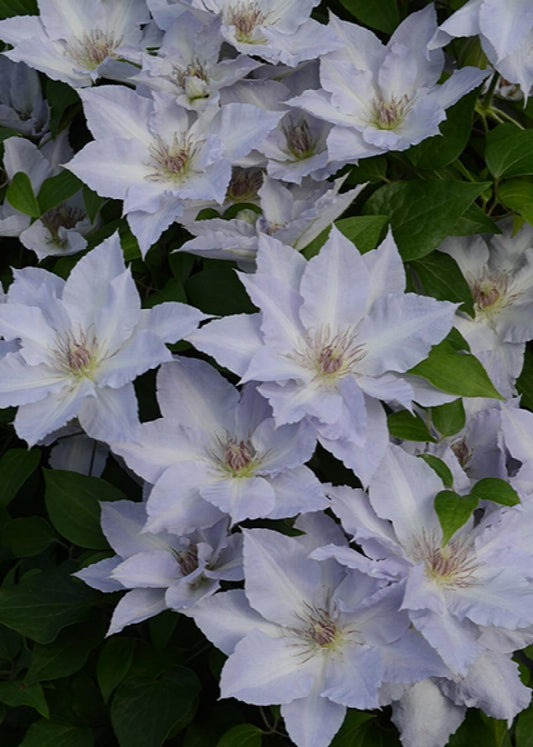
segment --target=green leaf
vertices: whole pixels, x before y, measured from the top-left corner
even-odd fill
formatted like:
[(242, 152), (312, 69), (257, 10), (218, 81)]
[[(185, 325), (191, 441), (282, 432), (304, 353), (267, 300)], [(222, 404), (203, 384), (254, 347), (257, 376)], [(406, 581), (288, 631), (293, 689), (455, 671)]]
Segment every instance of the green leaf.
[(461, 496), (450, 490), (443, 490), (436, 495), (434, 505), (443, 533), (443, 538), (442, 545), (444, 546), (461, 526), (465, 524), (478, 504), (478, 498), (471, 496)]
[(60, 173), (45, 180), (42, 184), (37, 198), (40, 208), (42, 214), (51, 209), (59, 205), (76, 193), (82, 188), (82, 182), (71, 172), (64, 168)]
[(517, 391), (521, 396), (521, 406), (533, 411), (533, 350), (528, 346), (526, 346), (523, 369), (516, 382)]
[(136, 644), (134, 638), (128, 638), (115, 636), (107, 640), (100, 651), (96, 667), (97, 680), (103, 697), (106, 702), (111, 694), (124, 678), (127, 674), (130, 668)]
[(341, 727), (333, 739), (331, 743), (330, 747), (353, 747), (357, 744), (356, 740), (357, 736), (361, 729), (362, 725), (374, 718), (371, 714), (361, 711), (353, 709), (348, 709), (345, 718)]
[(19, 171), (15, 173), (7, 188), (6, 195), (7, 200), (13, 208), (31, 217), (36, 218), (41, 215), (41, 210), (34, 194), (31, 182), (27, 174)]
[(418, 145), (411, 147), (406, 154), (412, 163), (420, 169), (433, 170), (447, 166), (458, 158), (466, 146), (470, 138), (474, 109), (478, 96), (477, 89), (462, 98), (453, 106), (447, 110), (446, 120), (439, 125), (441, 134), (428, 138)]
[(18, 680), (16, 681), (0, 682), (0, 702), (13, 707), (24, 706), (29, 706), (33, 708), (40, 714), (45, 717), (49, 717), (49, 710), (42, 688), (39, 684), (34, 684), (30, 685), (24, 681)]
[(74, 472), (59, 470), (43, 470), (45, 478), (45, 500), (50, 519), (56, 530), (69, 541), (81, 547), (92, 549), (107, 549), (109, 546), (101, 530), (99, 501), (114, 501), (126, 498), (120, 490), (101, 478), (85, 476)]
[(21, 15), (38, 15), (39, 11), (36, 0), (0, 0), (0, 19), (4, 19), (9, 17)]
[(489, 500), (505, 506), (513, 506), (520, 503), (520, 499), (516, 491), (512, 488), (510, 484), (499, 478), (484, 478), (477, 482), (471, 490), (471, 495), (481, 500)]
[(251, 302), (243, 286), (234, 271), (229, 268), (221, 266), (214, 269), (203, 270), (189, 277), (185, 283), (185, 291), (190, 304), (195, 306), (205, 313), (220, 315), (254, 312), (255, 308)]
[(482, 365), (476, 357), (466, 352), (457, 352), (448, 341), (444, 341), (433, 347), (427, 359), (417, 365), (408, 372), (420, 376), (429, 381), (440, 390), (455, 395), (473, 397), (503, 398), (496, 390)]
[(411, 414), (408, 410), (404, 410), (389, 414), (387, 419), (390, 435), (403, 440), (423, 442), (432, 442), (434, 440), (426, 425), (420, 417), (416, 414)]
[(39, 720), (30, 726), (20, 746), (21, 747), (93, 747), (94, 743), (94, 736), (92, 732), (89, 728), (75, 726), (52, 720)]
[(99, 595), (80, 581), (71, 577), (61, 566), (57, 568), (27, 575), (15, 586), (5, 586), (0, 589), (0, 622), (39, 643), (46, 644), (54, 640), (59, 632), (65, 627), (83, 619)]
[(365, 253), (376, 248), (383, 229), (387, 222), (387, 217), (383, 215), (372, 215), (370, 216), (359, 216), (346, 218), (335, 221), (335, 225), (357, 248), (361, 254)]
[(0, 506), (7, 506), (16, 495), (25, 482), (36, 469), (40, 463), (41, 453), (40, 449), (34, 448), (30, 450), (19, 448), (15, 449), (11, 449), (4, 453), (0, 460)]
[(533, 707), (530, 706), (528, 709), (519, 714), (516, 722), (515, 733), (515, 743), (516, 747), (533, 747)]
[(76, 672), (84, 666), (91, 650), (97, 646), (103, 640), (104, 632), (100, 623), (92, 620), (80, 625), (73, 626), (61, 632), (53, 643), (45, 645), (35, 644), (33, 648), (31, 662), (25, 679), (30, 683), (46, 681), (68, 676)]
[(424, 454), (418, 454), (417, 456), (425, 461), (436, 473), (442, 481), (445, 486), (450, 488), (453, 487), (453, 476), (449, 468), (443, 460), (431, 454), (422, 453)]
[(502, 233), (502, 231), (496, 223), (474, 202), (463, 214), (454, 225), (450, 231), (450, 235), (457, 236), (468, 236), (481, 233), (496, 234)]
[(262, 730), (251, 724), (240, 724), (233, 727), (226, 732), (217, 743), (216, 747), (261, 747), (262, 743)]
[(370, 2), (367, 0), (341, 0), (342, 5), (360, 22), (370, 27), (388, 33), (392, 33), (399, 24), (400, 19), (396, 0), (373, 0)]
[(96, 216), (101, 208), (108, 198), (99, 196), (95, 191), (91, 190), (88, 186), (84, 184), (82, 190), (85, 210), (91, 223), (94, 223)]
[(411, 261), (410, 265), (418, 277), (425, 293), (439, 300), (446, 300), (463, 304), (462, 310), (473, 316), (473, 301), (470, 289), (456, 262), (450, 255), (438, 251), (434, 251), (420, 260)]
[(2, 528), (0, 532), (0, 543), (9, 549), (16, 558), (31, 557), (38, 555), (51, 545), (56, 539), (56, 535), (47, 521), (41, 517), (37, 516), (17, 518), (8, 521)]
[(487, 144), (485, 154), (486, 163), (494, 177), (499, 178), (503, 176), (507, 177), (529, 175), (533, 175), (533, 130), (522, 130), (511, 124), (506, 123), (498, 126), (487, 135)]
[(463, 403), (461, 399), (457, 399), (452, 402), (431, 408), (431, 415), (434, 426), (441, 435), (445, 437), (456, 434), (464, 428), (466, 417)]
[(45, 96), (51, 110), (50, 121), (50, 131), (54, 139), (61, 130), (69, 125), (78, 108), (81, 108), (81, 101), (75, 89), (65, 83), (47, 78), (45, 88)]
[(120, 747), (160, 747), (171, 732), (183, 729), (190, 722), (194, 715), (200, 684), (194, 672), (183, 667), (176, 667), (173, 671), (157, 679), (140, 677), (127, 679), (119, 687), (114, 696), (111, 707), (111, 722)]
[(526, 220), (533, 225), (533, 178), (526, 178), (509, 179), (498, 186), (498, 196), (501, 201), (506, 207), (516, 211)]
[(377, 190), (364, 205), (363, 213), (373, 215), (387, 215), (391, 224), (393, 233), (401, 255), (406, 260), (417, 259), (430, 253), (448, 236), (457, 221), (475, 200), (490, 184), (486, 183), (471, 183), (448, 180), (416, 180), (388, 184)]

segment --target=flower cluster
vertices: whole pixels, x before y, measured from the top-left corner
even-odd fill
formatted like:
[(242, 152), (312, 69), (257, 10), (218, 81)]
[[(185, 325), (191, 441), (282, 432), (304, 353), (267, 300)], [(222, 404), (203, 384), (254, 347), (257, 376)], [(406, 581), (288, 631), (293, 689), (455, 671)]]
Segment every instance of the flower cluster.
[[(0, 408), (17, 408), (9, 437), (42, 449), (48, 462), (46, 508), (59, 535), (99, 555), (68, 552), (68, 583), (120, 596), (111, 615), (108, 637), (171, 610), (224, 653), (219, 693), (256, 706), (279, 706), (288, 738), (298, 747), (329, 747), (349, 711), (389, 710), (403, 747), (444, 747), (471, 707), (508, 724), (529, 705), (531, 692), (512, 654), (533, 644), (533, 401), (522, 381), (532, 380), (533, 233), (530, 204), (530, 135), (509, 123), (491, 130), (489, 123), (513, 116), (491, 108), (492, 88), (474, 103), (488, 72), (472, 65), (456, 66), (442, 49), (454, 37), (477, 35), (493, 67), (528, 95), (531, 87), (531, 11), (518, 1), (516, 18), (490, 0), (471, 0), (439, 26), (433, 2), (395, 21), (387, 44), (372, 32), (373, 12), (359, 23), (320, 13), (318, 0), (70, 0), (38, 0), (39, 14), (0, 19), (0, 38), (9, 47), (0, 56), (3, 177), (0, 228), (12, 265), (0, 297)], [(467, 120), (476, 114), (486, 137), (486, 168), (473, 177), (479, 143), (463, 164)], [(76, 471), (94, 502), (76, 516), (83, 489), (59, 505), (54, 485)], [(104, 693), (106, 658), (99, 658), (97, 676)], [(98, 486), (107, 491), (96, 526)], [(426, 197), (439, 193), (440, 203), (429, 211)], [(28, 706), (8, 691), (4, 702)], [(500, 150), (510, 138), (512, 157)], [(133, 738), (121, 731), (120, 745)]]

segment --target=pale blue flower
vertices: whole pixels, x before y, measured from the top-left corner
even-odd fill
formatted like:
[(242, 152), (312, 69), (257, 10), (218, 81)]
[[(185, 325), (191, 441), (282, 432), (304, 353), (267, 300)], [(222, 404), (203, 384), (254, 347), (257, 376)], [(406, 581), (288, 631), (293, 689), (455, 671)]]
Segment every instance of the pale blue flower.
[(123, 86), (103, 86), (80, 91), (89, 128), (96, 139), (87, 145), (65, 166), (101, 195), (124, 200), (124, 213), (144, 255), (170, 224), (182, 215), (186, 204), (193, 200), (212, 200), (222, 204), (231, 176), (231, 165), (236, 164), (267, 136), (282, 115), (278, 112), (268, 112), (247, 104), (229, 104), (218, 108), (213, 105), (198, 115), (178, 105), (173, 95), (153, 91), (153, 98), (146, 98)]
[(49, 122), (49, 105), (43, 98), (39, 77), (36, 71), (30, 68), (23, 63), (14, 63), (4, 55), (0, 55), (0, 125), (14, 130), (27, 137), (39, 138), (46, 132)]
[(305, 421), (315, 429), (320, 442), (353, 469), (362, 481), (367, 483), (384, 453), (388, 440), (385, 413), (379, 400), (398, 402), (409, 409), (416, 396), (412, 381), (403, 378), (403, 374), (426, 356), (432, 346), (441, 340), (451, 329), (455, 305), (405, 292), (404, 268), (391, 234), (378, 249), (362, 255), (336, 228), (332, 228), (329, 239), (318, 254), (307, 262), (302, 255), (268, 236), (260, 237), (256, 274), (239, 274), (254, 304), (260, 309), (260, 314), (231, 316), (212, 322), (187, 338), (195, 345), (241, 376), (243, 381), (260, 381), (259, 392), (270, 401), (277, 425)]
[(132, 381), (140, 374), (172, 358), (165, 342), (175, 342), (196, 327), (205, 316), (198, 310), (181, 303), (168, 302), (142, 311), (139, 295), (129, 269), (125, 268), (119, 237), (115, 234), (78, 261), (66, 281), (46, 270), (30, 267), (14, 271), (15, 278), (7, 293), (7, 302), (0, 305), (0, 334), (7, 340), (19, 340), (20, 349), (0, 359), (0, 407), (19, 406), (14, 424), (17, 434), (32, 445), (76, 417), (89, 436), (106, 441), (129, 439), (138, 425), (137, 402)]
[(456, 71), (441, 85), (437, 84), (444, 67), (444, 56), (439, 49), (428, 53), (425, 48), (437, 29), (435, 7), (431, 4), (422, 10), (409, 15), (397, 28), (386, 46), (370, 31), (354, 24), (333, 17), (330, 24), (343, 44), (341, 48), (321, 58), (320, 76), (323, 90), (306, 92), (288, 101), (291, 105), (299, 107), (334, 125), (327, 139), (330, 160), (352, 163), (363, 157), (374, 156), (390, 151), (403, 151), (429, 137), (439, 134), (439, 124), (446, 119), (445, 110), (482, 82), (489, 73), (469, 66)]
[(140, 622), (166, 609), (184, 610), (192, 607), (200, 600), (214, 593), (220, 586), (219, 580), (237, 581), (242, 579), (241, 535), (237, 534), (228, 535), (228, 523), (225, 519), (209, 529), (184, 536), (177, 536), (167, 533), (153, 533), (145, 531), (146, 511), (145, 504), (123, 500), (101, 503), (101, 518), (102, 530), (117, 555), (94, 563), (74, 574), (90, 586), (104, 592), (120, 591), (130, 589), (122, 598), (115, 609), (107, 635), (120, 632), (125, 626)]
[(163, 417), (141, 425), (133, 441), (113, 445), (112, 449), (125, 459), (129, 467), (154, 486), (147, 504), (148, 519), (147, 528), (151, 531), (167, 530), (180, 533), (211, 525), (228, 513), (234, 524), (247, 518), (282, 518), (327, 507), (323, 488), (310, 469), (304, 466), (316, 447), (314, 433), (303, 424), (275, 427), (269, 406), (252, 385), (245, 386), (242, 394), (206, 362), (187, 358), (180, 358), (161, 367), (157, 377), (158, 402)]

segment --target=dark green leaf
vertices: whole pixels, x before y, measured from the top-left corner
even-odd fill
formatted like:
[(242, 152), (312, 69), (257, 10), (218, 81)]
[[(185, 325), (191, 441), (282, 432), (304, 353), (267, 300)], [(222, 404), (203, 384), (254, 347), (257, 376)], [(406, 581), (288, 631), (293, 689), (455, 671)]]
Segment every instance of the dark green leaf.
[(434, 441), (426, 425), (420, 417), (416, 414), (412, 414), (406, 410), (402, 410), (389, 415), (387, 419), (390, 435), (403, 440), (423, 442), (429, 442)]
[(453, 488), (453, 476), (449, 468), (443, 460), (431, 454), (424, 453), (416, 455), (425, 461), (436, 473), (442, 481), (445, 487)]
[(31, 182), (27, 174), (23, 172), (16, 172), (10, 182), (6, 192), (6, 198), (12, 207), (21, 212), (34, 218), (39, 217), (41, 213), (40, 207), (34, 194)]
[(450, 231), (450, 235), (457, 236), (469, 236), (481, 233), (496, 234), (502, 233), (498, 225), (474, 202), (463, 214), (458, 220)]
[(383, 215), (374, 215), (370, 216), (360, 216), (345, 218), (335, 221), (336, 227), (357, 247), (361, 254), (363, 254), (373, 249), (377, 246), (381, 233), (387, 222), (387, 217)]
[(456, 434), (464, 428), (466, 418), (463, 403), (461, 399), (457, 399), (452, 402), (431, 408), (431, 414), (434, 426), (441, 435), (445, 437)]
[(400, 19), (396, 0), (373, 0), (370, 2), (367, 0), (341, 0), (343, 6), (360, 22), (372, 28), (388, 33), (392, 33), (399, 24)]
[(516, 722), (515, 735), (515, 741), (516, 747), (533, 747), (533, 707), (530, 706), (528, 709), (519, 714)]
[(33, 708), (40, 714), (45, 717), (49, 717), (49, 710), (42, 688), (39, 684), (30, 685), (24, 681), (17, 680), (8, 682), (0, 682), (0, 702), (13, 707), (22, 706), (29, 706)]
[(137, 677), (125, 680), (118, 688), (113, 699), (111, 709), (111, 722), (120, 747), (160, 747), (171, 732), (185, 728), (194, 715), (200, 684), (195, 674), (184, 667), (177, 667), (172, 672), (157, 679)]
[(516, 382), (516, 386), (519, 394), (521, 394), (521, 406), (533, 411), (533, 350), (526, 346), (523, 369), (519, 377)]
[(29, 669), (26, 675), (26, 680), (30, 683), (46, 681), (68, 676), (82, 668), (86, 661), (91, 650), (103, 640), (104, 632), (100, 623), (92, 620), (83, 624), (71, 627), (59, 633), (55, 641), (46, 645), (35, 644), (32, 651), (32, 657)]
[(0, 0), (0, 19), (21, 15), (38, 15), (39, 11), (36, 0)]
[(505, 181), (498, 187), (498, 196), (503, 204), (507, 207), (518, 212), (524, 219), (533, 225), (533, 178), (518, 178)]
[(17, 518), (6, 523), (2, 528), (0, 535), (0, 544), (5, 546), (17, 557), (32, 557), (41, 553), (55, 541), (56, 536), (53, 530), (47, 521), (41, 517), (37, 516)]
[(185, 291), (189, 302), (207, 314), (225, 315), (253, 312), (255, 309), (235, 272), (229, 268), (221, 267), (214, 269), (207, 269), (190, 276), (185, 283)]
[(363, 213), (373, 215), (387, 215), (391, 224), (394, 236), (401, 254), (405, 260), (416, 259), (428, 254), (446, 238), (457, 221), (474, 201), (490, 184), (443, 180), (437, 181), (414, 180), (410, 181), (387, 184), (376, 191), (365, 204)]
[(518, 495), (511, 485), (503, 480), (498, 478), (484, 478), (477, 482), (473, 487), (470, 494), (481, 500), (489, 500), (502, 505), (511, 506), (516, 505), (520, 503), (520, 499)]
[(85, 210), (90, 221), (94, 223), (97, 214), (102, 206), (107, 200), (108, 198), (99, 196), (96, 192), (90, 189), (87, 185), (83, 185), (83, 197)]
[(59, 470), (43, 470), (45, 478), (45, 500), (50, 519), (58, 532), (68, 540), (79, 546), (92, 549), (105, 549), (109, 547), (100, 527), (100, 512), (99, 501), (111, 501), (125, 499), (124, 495), (118, 488), (99, 478), (85, 476), (74, 472)]
[(52, 720), (39, 720), (30, 726), (20, 747), (93, 747), (94, 743), (94, 736), (89, 728), (75, 726)]
[(450, 490), (443, 490), (438, 493), (435, 498), (435, 508), (443, 533), (443, 538), (442, 542), (443, 546), (446, 544), (459, 528), (465, 524), (478, 504), (478, 498), (471, 496), (461, 496)]
[(439, 300), (446, 300), (463, 304), (463, 310), (473, 316), (473, 301), (470, 289), (456, 262), (450, 255), (437, 251), (435, 251), (421, 259), (413, 261), (409, 264), (416, 273), (421, 283), (424, 292)]
[(331, 743), (330, 747), (355, 747), (357, 733), (360, 732), (361, 726), (373, 718), (372, 714), (353, 709), (348, 709), (343, 724)]
[(148, 624), (150, 632), (150, 638), (155, 648), (164, 649), (168, 646), (170, 640), (176, 628), (178, 621), (178, 615), (172, 610), (167, 610), (154, 617), (149, 620)]
[(100, 652), (97, 663), (96, 672), (99, 686), (103, 697), (106, 703), (113, 690), (117, 687), (127, 674), (130, 668), (135, 648), (135, 639), (129, 638), (114, 636), (106, 641)]
[(416, 365), (409, 372), (427, 379), (439, 389), (445, 392), (459, 396), (478, 397), (485, 397), (503, 399), (494, 387), (482, 365), (476, 357), (466, 352), (456, 352), (448, 341), (444, 341), (433, 347), (427, 359)]
[(98, 597), (98, 593), (88, 587), (82, 582), (73, 578), (61, 567), (25, 576), (17, 586), (5, 586), (0, 589), (0, 622), (39, 643), (45, 644), (53, 641), (61, 629), (82, 619)]
[(178, 278), (169, 278), (161, 290), (150, 295), (143, 303), (143, 308), (153, 308), (155, 305), (170, 301), (186, 302), (187, 300), (183, 285), (183, 283)]
[(522, 130), (511, 124), (506, 123), (499, 126), (489, 133), (487, 137), (487, 145), (485, 155), (486, 162), (491, 172), (496, 178), (529, 175), (533, 175), (533, 130)]
[(40, 450), (36, 448), (30, 450), (16, 448), (18, 449), (11, 449), (4, 453), (0, 460), (0, 506), (7, 506), (16, 495), (22, 486), (39, 465), (41, 454)]
[(440, 169), (456, 160), (460, 155), (466, 146), (470, 136), (474, 110), (478, 95), (478, 89), (463, 97), (453, 106), (448, 109), (446, 120), (439, 125), (441, 135), (428, 138), (418, 145), (412, 147), (408, 150), (407, 155), (413, 164), (421, 169), (428, 170)]
[(76, 91), (70, 85), (56, 80), (47, 79), (45, 89), (46, 99), (50, 107), (51, 112), (50, 121), (50, 131), (54, 139), (60, 130), (68, 126), (78, 107), (81, 107), (80, 99)]
[(225, 733), (217, 743), (216, 747), (261, 747), (262, 743), (262, 730), (251, 724), (240, 724), (233, 727)]
[(65, 169), (58, 174), (45, 180), (42, 184), (37, 198), (42, 214), (59, 205), (80, 190), (82, 186), (82, 182), (71, 172)]
[(465, 719), (455, 734), (452, 735), (448, 743), (448, 747), (502, 747), (501, 739), (497, 738), (491, 723), (493, 720), (488, 718), (478, 710), (472, 709), (468, 709)]

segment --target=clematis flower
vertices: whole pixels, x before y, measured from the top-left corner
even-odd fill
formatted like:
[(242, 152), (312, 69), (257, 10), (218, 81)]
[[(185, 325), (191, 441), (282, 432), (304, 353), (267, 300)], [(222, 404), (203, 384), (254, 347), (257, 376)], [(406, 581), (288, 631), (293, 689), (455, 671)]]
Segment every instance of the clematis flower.
[(215, 18), (209, 18), (207, 23), (203, 23), (190, 13), (186, 13), (166, 31), (157, 54), (141, 54), (142, 70), (133, 77), (132, 81), (137, 84), (141, 83), (154, 90), (163, 91), (176, 96), (177, 103), (188, 109), (199, 110), (219, 100), (219, 90), (231, 85), (262, 64), (245, 55), (238, 55), (236, 59), (220, 59), (220, 48), (224, 41), (220, 33), (220, 21)]
[(340, 44), (330, 28), (308, 17), (320, 0), (301, 0), (289, 2), (285, 0), (197, 0), (185, 0), (191, 7), (214, 14), (221, 19), (221, 33), (224, 39), (241, 53), (256, 55), (273, 64), (280, 62), (293, 66), (336, 48)]
[(218, 108), (213, 106), (198, 115), (178, 105), (173, 95), (154, 91), (152, 100), (122, 86), (103, 86), (80, 92), (89, 128), (96, 139), (88, 144), (65, 166), (101, 195), (124, 200), (124, 212), (144, 254), (170, 224), (181, 216), (189, 200), (212, 200), (222, 204), (231, 176), (231, 167), (258, 145), (277, 123), (281, 112), (266, 112), (255, 106), (243, 104), (229, 104)]
[(46, 132), (49, 122), (49, 105), (43, 98), (38, 73), (23, 63), (14, 63), (4, 55), (0, 55), (0, 125), (14, 130), (24, 136), (34, 138), (40, 138)]
[(489, 237), (449, 238), (438, 248), (456, 260), (471, 290), (474, 302), (474, 319), (461, 311), (457, 312), (455, 324), (470, 346), (471, 351), (480, 359), (500, 392), (507, 398), (515, 395), (514, 384), (522, 368), (525, 343), (533, 337), (533, 228), (526, 223), (515, 235), (511, 234), (511, 226), (509, 222), (502, 224), (503, 234)]
[(369, 30), (333, 17), (330, 24), (343, 44), (341, 48), (322, 57), (320, 71), (322, 90), (306, 92), (286, 102), (334, 125), (326, 141), (330, 160), (353, 164), (357, 159), (392, 151), (402, 151), (427, 138), (439, 134), (439, 124), (446, 119), (445, 110), (484, 80), (489, 73), (470, 66), (457, 70), (442, 84), (437, 86), (444, 64), (444, 57), (440, 49), (426, 53), (426, 47), (437, 28), (435, 7), (431, 4), (422, 10), (409, 15), (397, 28), (386, 46)]
[[(339, 194), (344, 178), (339, 179), (332, 185), (327, 182), (319, 185), (309, 180), (301, 187), (288, 186), (268, 177), (263, 179), (257, 194), (262, 214), (246, 208), (238, 212), (236, 217), (228, 220), (220, 218), (190, 221), (182, 218), (182, 222), (195, 237), (174, 251), (187, 252), (201, 256), (222, 259), (235, 260), (242, 270), (253, 270), (261, 236), (266, 234), (299, 251), (304, 248), (348, 208), (362, 187)], [(257, 172), (247, 171), (241, 178), (240, 186), (237, 178), (232, 179), (233, 191), (238, 190), (242, 199), (249, 195), (244, 194), (247, 185), (257, 181)]]
[(124, 79), (136, 71), (135, 67), (119, 59), (121, 45), (137, 46), (142, 38), (140, 26), (151, 20), (144, 0), (95, 0), (89, 4), (83, 0), (71, 0), (66, 4), (61, 0), (38, 0), (39, 16), (28, 15), (11, 17), (0, 21), (0, 39), (14, 46), (12, 50), (3, 53), (12, 60), (25, 63), (29, 66), (47, 74), (50, 78), (64, 82), (75, 88), (89, 86), (100, 77)]
[[(437, 673), (442, 665), (432, 651), (422, 643), (417, 650), (417, 636), (407, 629), (405, 613), (398, 610), (397, 590), (379, 587), (379, 583), (357, 571), (343, 572), (338, 563), (321, 563), (308, 557), (313, 545), (326, 539), (342, 542), (338, 527), (324, 516), (321, 521), (311, 518), (312, 534), (296, 538), (284, 536), (268, 529), (244, 530), (245, 589), (220, 593), (199, 603), (187, 612), (211, 641), (229, 656), (221, 673), (221, 697), (232, 697), (257, 705), (281, 704), (281, 711), (289, 736), (298, 747), (327, 747), (342, 723), (347, 707), (363, 709), (380, 707), (379, 689), (383, 681), (412, 682), (425, 678), (423, 672)], [(296, 526), (305, 530), (309, 526), (307, 517), (301, 517)]]
[[(344, 487), (330, 488), (334, 512), (339, 516), (346, 531), (353, 535), (367, 557), (377, 562), (371, 574), (399, 585), (403, 588), (401, 609), (407, 611), (412, 624), (436, 651), (455, 676), (467, 675), (472, 665), (487, 649), (496, 650), (506, 642), (507, 632), (531, 639), (533, 616), (533, 602), (531, 552), (522, 541), (524, 515), (521, 507), (494, 510), (485, 514), (476, 525), (472, 517), (445, 542), (434, 504), (435, 495), (444, 488), (435, 472), (425, 463), (391, 444), (369, 486), (368, 497), (360, 490)], [(331, 546), (313, 554), (320, 558), (334, 558), (350, 567), (361, 568), (361, 553)]]
[(116, 233), (81, 259), (73, 269), (67, 281), (45, 270), (30, 267), (14, 271), (15, 279), (8, 291), (6, 303), (0, 305), (0, 334), (7, 340), (19, 340), (20, 349), (0, 359), (0, 407), (19, 406), (14, 425), (18, 435), (32, 445), (75, 418), (90, 437), (106, 441), (130, 439), (138, 424), (137, 405), (132, 381), (140, 374), (172, 358), (165, 341), (174, 342), (197, 326), (205, 316), (196, 309), (180, 303), (161, 304), (150, 310), (141, 310), (139, 296), (129, 269), (125, 269), (119, 238)]
[(529, 0), (512, 0), (502, 3), (497, 0), (470, 0), (454, 13), (439, 27), (429, 45), (430, 50), (444, 46), (453, 38), (478, 35), (483, 49), (490, 62), (507, 82), (519, 84), (526, 100), (533, 86), (533, 10)]
[(213, 321), (188, 337), (193, 344), (248, 381), (260, 381), (259, 392), (269, 400), (277, 425), (305, 421), (313, 427), (321, 444), (355, 471), (363, 482), (367, 483), (382, 457), (388, 442), (385, 413), (379, 400), (401, 402), (407, 408), (417, 398), (415, 377), (404, 379), (403, 374), (426, 356), (432, 345), (440, 341), (451, 329), (455, 305), (414, 294), (404, 294), (406, 274), (391, 233), (378, 249), (361, 256), (357, 249), (333, 226), (328, 240), (318, 255), (307, 262), (302, 255), (267, 236), (260, 237), (256, 274), (240, 274), (241, 280), (260, 313), (252, 315), (236, 315)]
[(143, 530), (146, 517), (145, 504), (122, 500), (101, 503), (101, 523), (104, 534), (117, 554), (88, 566), (74, 574), (90, 586), (104, 592), (130, 590), (121, 599), (114, 611), (107, 636), (119, 632), (126, 626), (140, 622), (166, 609), (182, 610), (192, 607), (200, 600), (214, 593), (220, 586), (220, 580), (242, 580), (242, 537), (238, 534), (229, 535), (227, 521), (222, 520), (208, 530), (181, 537), (166, 533), (151, 533)]
[(113, 450), (125, 459), (129, 467), (154, 486), (147, 503), (147, 528), (151, 531), (167, 530), (181, 533), (211, 525), (229, 513), (233, 524), (248, 518), (282, 518), (327, 507), (323, 489), (316, 477), (304, 464), (311, 456), (315, 447), (314, 433), (303, 424), (275, 427), (268, 404), (251, 385), (245, 386), (242, 395), (211, 366), (203, 361), (181, 358), (162, 366), (157, 377), (158, 401), (163, 417), (141, 425), (134, 440), (112, 446)]

